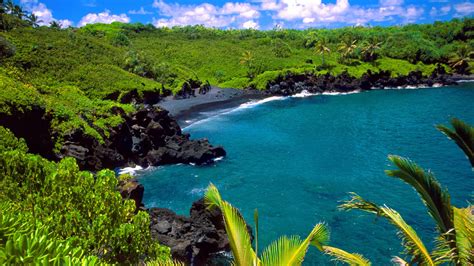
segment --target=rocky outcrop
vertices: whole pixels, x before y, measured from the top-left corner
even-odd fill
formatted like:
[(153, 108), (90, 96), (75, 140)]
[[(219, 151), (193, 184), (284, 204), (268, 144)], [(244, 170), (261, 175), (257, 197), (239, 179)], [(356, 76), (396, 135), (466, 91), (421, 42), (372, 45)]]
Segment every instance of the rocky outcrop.
[(404, 76), (392, 77), (392, 73), (388, 71), (373, 72), (369, 70), (359, 78), (351, 77), (346, 71), (339, 75), (333, 76), (329, 74), (317, 75), (313, 73), (301, 74), (296, 74), (288, 73), (287, 75), (278, 77), (276, 80), (268, 83), (266, 92), (270, 94), (288, 96), (306, 91), (312, 93), (335, 92), (346, 92), (370, 90), (374, 88), (402, 87), (411, 86), (432, 86), (436, 84), (441, 85), (449, 85), (457, 83), (447, 74), (442, 66), (438, 65), (434, 70), (430, 76), (423, 76), (422, 71), (413, 71)]
[(119, 182), (117, 188), (123, 199), (130, 199), (134, 201), (136, 206), (136, 212), (140, 209), (144, 209), (144, 204), (142, 203), (144, 192), (144, 186), (141, 184), (135, 179), (128, 179), (126, 180), (119, 180)]
[[(224, 251), (230, 251), (230, 248), (221, 212), (217, 209), (211, 210), (207, 209), (203, 199), (201, 199), (193, 203), (191, 208), (189, 217), (181, 216), (168, 209), (158, 208), (152, 208), (148, 210), (151, 217), (151, 233), (153, 238), (157, 240), (162, 244), (170, 247), (173, 258), (192, 265), (208, 265), (216, 253)], [(251, 234), (251, 228), (248, 228), (249, 233)]]
[(76, 158), (81, 168), (91, 170), (120, 167), (130, 165), (139, 165), (145, 167), (151, 165), (158, 165), (180, 163), (194, 163), (199, 165), (209, 163), (215, 158), (227, 155), (222, 147), (214, 147), (210, 145), (207, 139), (190, 140), (190, 134), (183, 134), (177, 122), (169, 116), (167, 111), (154, 107), (145, 107), (129, 116), (123, 115), (125, 122), (110, 129), (110, 135), (102, 144), (96, 139), (85, 134), (79, 129), (64, 137), (64, 144), (58, 157), (71, 156)]
[(166, 110), (153, 107), (145, 107), (130, 115), (126, 115), (122, 109), (118, 107), (111, 111), (123, 116), (124, 122), (110, 129), (109, 134), (102, 143), (95, 138), (86, 134), (79, 128), (68, 134), (61, 136), (63, 145), (59, 152), (54, 152), (54, 140), (58, 138), (57, 134), (51, 130), (51, 116), (41, 107), (33, 105), (30, 109), (15, 111), (10, 115), (0, 115), (0, 125), (10, 129), (18, 137), (24, 138), (27, 143), (30, 152), (38, 154), (50, 160), (58, 160), (67, 156), (75, 157), (81, 169), (96, 171), (106, 168), (112, 169), (119, 167), (139, 165), (145, 167), (151, 165), (158, 165), (180, 163), (194, 163), (199, 165), (212, 162), (215, 158), (225, 156), (227, 152), (221, 147), (215, 147), (210, 144), (207, 139), (191, 140), (189, 134), (183, 134), (177, 122), (169, 116)]

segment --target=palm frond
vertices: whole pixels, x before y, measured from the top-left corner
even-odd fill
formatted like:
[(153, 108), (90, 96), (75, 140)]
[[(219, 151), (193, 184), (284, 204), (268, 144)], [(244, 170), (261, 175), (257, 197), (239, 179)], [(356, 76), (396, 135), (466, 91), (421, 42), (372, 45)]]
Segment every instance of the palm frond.
[(404, 243), (405, 248), (409, 254), (411, 254), (414, 258), (413, 260), (417, 262), (422, 262), (427, 265), (435, 265), (431, 256), (421, 240), (416, 233), (413, 228), (406, 223), (399, 213), (394, 210), (387, 207), (382, 207), (381, 209), (389, 220), (393, 224), (398, 228), (400, 237), (401, 237)]
[(204, 196), (206, 204), (210, 207), (217, 207), (221, 210), (224, 220), (225, 227), (229, 242), (235, 261), (237, 265), (253, 265), (258, 259), (253, 249), (252, 248), (249, 234), (247, 230), (247, 226), (244, 220), (238, 211), (230, 203), (223, 201), (217, 188), (212, 184), (210, 184)]
[(303, 261), (308, 248), (312, 244), (323, 250), (323, 245), (326, 244), (329, 239), (329, 232), (324, 223), (318, 223), (309, 234), (305, 240), (301, 240), (299, 236), (290, 236), (292, 237), (283, 236), (268, 246), (262, 254), (262, 265), (300, 265)]
[(292, 237), (283, 236), (278, 239), (270, 244), (263, 252), (261, 258), (262, 265), (301, 265), (305, 255), (306, 251), (301, 252), (300, 247), (304, 242), (297, 236), (290, 236)]
[(369, 266), (371, 265), (370, 261), (365, 258), (360, 254), (356, 253), (350, 253), (338, 248), (333, 247), (329, 246), (324, 246), (324, 249), (325, 253), (333, 257), (335, 261), (339, 261), (355, 266)]
[(454, 216), (454, 223), (456, 236), (457, 256), (457, 261), (462, 265), (474, 265), (474, 216), (473, 214), (474, 210), (474, 206), (471, 206), (461, 209), (455, 207), (453, 208)]
[(405, 158), (391, 155), (389, 159), (399, 169), (393, 170), (387, 170), (385, 171), (388, 176), (396, 177), (404, 181), (413, 187), (417, 191), (423, 202), (428, 209), (428, 211), (435, 221), (441, 234), (446, 234), (454, 227), (452, 209), (450, 200), (450, 196), (447, 190), (441, 188), (441, 186), (432, 173), (426, 173), (423, 169), (413, 162)]
[(357, 209), (376, 214), (389, 220), (398, 230), (407, 253), (413, 256), (413, 261), (422, 262), (427, 265), (434, 265), (433, 259), (425, 246), (412, 227), (407, 224), (398, 212), (388, 207), (380, 207), (374, 203), (366, 200), (354, 193), (351, 199), (343, 204), (339, 207), (346, 210)]
[(454, 130), (451, 129), (443, 125), (438, 125), (435, 127), (449, 138), (453, 140), (463, 151), (468, 158), (470, 162), (472, 167), (474, 167), (474, 127), (471, 126), (460, 120), (456, 118), (451, 119), (451, 124)]

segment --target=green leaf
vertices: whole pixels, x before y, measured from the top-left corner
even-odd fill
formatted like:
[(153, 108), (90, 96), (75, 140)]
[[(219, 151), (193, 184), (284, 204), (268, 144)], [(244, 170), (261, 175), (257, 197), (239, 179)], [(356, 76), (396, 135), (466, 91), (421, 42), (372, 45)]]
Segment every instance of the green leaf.
[(371, 265), (370, 261), (369, 261), (361, 255), (356, 253), (350, 253), (335, 247), (327, 246), (323, 246), (324, 250), (328, 255), (333, 256), (335, 260), (347, 263), (347, 264), (355, 266), (369, 266)]

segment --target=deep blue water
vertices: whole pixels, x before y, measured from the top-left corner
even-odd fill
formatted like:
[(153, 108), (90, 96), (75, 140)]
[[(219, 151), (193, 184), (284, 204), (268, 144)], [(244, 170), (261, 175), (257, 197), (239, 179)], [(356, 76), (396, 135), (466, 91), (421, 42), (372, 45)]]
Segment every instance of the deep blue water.
[[(409, 157), (426, 169), (431, 169), (442, 184), (449, 189), (453, 204), (464, 207), (472, 197), (474, 190), (473, 174), (470, 165), (459, 148), (433, 127), (440, 123), (447, 124), (450, 118), (457, 117), (474, 124), (474, 83), (465, 83), (460, 86), (412, 90), (380, 90), (356, 94), (332, 96), (328, 95), (303, 98), (289, 98), (273, 101), (247, 108), (243, 108), (193, 124), (185, 129), (195, 138), (208, 137), (212, 143), (224, 146), (229, 156), (214, 165), (205, 167), (186, 165), (167, 166), (143, 173), (140, 180), (145, 186), (145, 203), (147, 207), (157, 206), (170, 208), (181, 214), (187, 214), (193, 201), (202, 196), (207, 185), (211, 182), (217, 186), (224, 198), (240, 209), (247, 221), (253, 225), (253, 209), (258, 208), (260, 216), (260, 247), (265, 246), (280, 235), (298, 234), (305, 237), (317, 222), (325, 221), (331, 229), (331, 244), (351, 252), (358, 252), (371, 259), (374, 265), (389, 265), (391, 256), (399, 255), (400, 241), (390, 224), (371, 215), (356, 211), (346, 212), (337, 210), (340, 201), (348, 198), (347, 193), (353, 191), (367, 199), (380, 204), (385, 204), (399, 211), (408, 223), (412, 225), (426, 243), (430, 243), (434, 235), (434, 224), (415, 192), (407, 185), (384, 174), (383, 170), (393, 168), (387, 159), (388, 153)], [(304, 265), (334, 264), (314, 248), (309, 249)]]

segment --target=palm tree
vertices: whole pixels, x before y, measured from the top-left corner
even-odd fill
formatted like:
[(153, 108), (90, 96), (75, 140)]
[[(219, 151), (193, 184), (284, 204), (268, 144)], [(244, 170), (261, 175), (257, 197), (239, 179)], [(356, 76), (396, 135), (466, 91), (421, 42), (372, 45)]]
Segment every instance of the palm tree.
[(245, 51), (242, 55), (239, 62), (241, 65), (250, 66), (253, 64), (254, 59), (252, 53), (249, 51)]
[(240, 64), (245, 66), (247, 69), (247, 74), (249, 78), (253, 78), (255, 74), (254, 67), (254, 59), (253, 54), (249, 51), (245, 51), (242, 55), (239, 62)]
[(23, 19), (26, 14), (26, 13), (22, 8), (22, 7), (18, 5), (14, 5), (14, 7), (12, 11), (12, 14), (16, 16), (20, 19)]
[(6, 13), (6, 7), (4, 1), (5, 0), (0, 0), (0, 14), (2, 14)]
[[(427, 172), (410, 160), (397, 156), (389, 156), (389, 160), (399, 169), (386, 171), (386, 175), (400, 179), (413, 187), (418, 193), (429, 213), (436, 223), (438, 234), (436, 248), (430, 253), (413, 228), (407, 224), (398, 212), (386, 206), (381, 207), (353, 193), (351, 199), (339, 207), (346, 210), (359, 209), (385, 218), (395, 226), (399, 232), (406, 254), (411, 256), (410, 264), (427, 265), (436, 265), (451, 262), (457, 265), (472, 265), (474, 261), (474, 255), (473, 251), (474, 245), (474, 206), (470, 205), (466, 208), (458, 208), (451, 205), (449, 193), (440, 184), (432, 173)], [(472, 139), (472, 128), (456, 120), (452, 120), (458, 122), (452, 122), (455, 132), (450, 130), (443, 126), (437, 126), (440, 130), (465, 148), (465, 143), (459, 141), (468, 137)], [(400, 265), (410, 265), (400, 257), (394, 257), (393, 262)], [(468, 135), (465, 129), (471, 130)]]
[(338, 52), (339, 50), (342, 54), (342, 57), (343, 61), (347, 60), (353, 53), (357, 47), (357, 40), (353, 40), (352, 38), (349, 38), (342, 41), (341, 42), (338, 48)]
[(315, 48), (315, 52), (321, 55), (322, 57), (322, 64), (324, 67), (325, 63), (325, 59), (324, 55), (327, 53), (328, 54), (330, 54), (331, 51), (329, 47), (328, 46), (328, 42), (326, 38), (322, 38), (316, 43)]
[(379, 42), (376, 38), (373, 38), (368, 41), (367, 41), (362, 49), (363, 59), (365, 61), (373, 62), (376, 58), (377, 60), (377, 50), (379, 50), (380, 49), (383, 42)]
[(5, 5), (4, 4), (5, 8), (6, 13), (11, 14), (14, 12), (15, 8), (16, 5), (14, 4), (12, 0), (9, 0)]
[(467, 74), (469, 73), (468, 68), (469, 70), (469, 63), (471, 60), (471, 58), (474, 54), (474, 52), (466, 45), (464, 45), (459, 48), (456, 52), (452, 54), (450, 59), (449, 61), (451, 65), (452, 68), (458, 73), (463, 74)]
[(33, 27), (37, 27), (40, 25), (38, 24), (44, 21), (40, 20), (39, 19), (34, 13), (31, 13), (31, 14), (27, 16), (27, 19), (31, 26)]
[(437, 129), (439, 130), (449, 138), (455, 142), (463, 151), (469, 160), (474, 170), (474, 127), (471, 126), (460, 120), (456, 118), (451, 119), (451, 124), (454, 130), (451, 129), (443, 125), (436, 125)]
[(54, 21), (50, 22), (50, 28), (59, 29), (62, 27), (61, 23), (60, 23), (57, 21)]
[(234, 265), (244, 266), (283, 265), (301, 265), (304, 259), (306, 253), (310, 245), (317, 247), (321, 251), (333, 256), (337, 260), (344, 261), (356, 265), (367, 266), (371, 264), (359, 254), (353, 254), (334, 247), (326, 246), (326, 244), (329, 240), (329, 232), (325, 224), (319, 223), (314, 227), (307, 237), (303, 240), (298, 236), (293, 236), (289, 237), (285, 236), (281, 237), (268, 246), (259, 257), (258, 242), (258, 211), (253, 212), (256, 225), (255, 230), (255, 249), (252, 246), (246, 223), (238, 210), (234, 208), (231, 204), (223, 200), (217, 188), (212, 184), (210, 184), (205, 194), (205, 201), (209, 208), (218, 208), (222, 213), (227, 234), (234, 259)]

